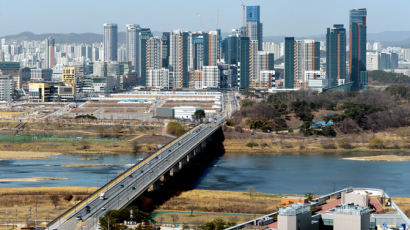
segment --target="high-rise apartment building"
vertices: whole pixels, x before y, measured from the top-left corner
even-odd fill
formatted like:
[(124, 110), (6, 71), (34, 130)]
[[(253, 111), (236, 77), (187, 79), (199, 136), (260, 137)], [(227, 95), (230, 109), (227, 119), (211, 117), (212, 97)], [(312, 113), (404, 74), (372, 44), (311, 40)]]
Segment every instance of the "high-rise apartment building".
[(226, 64), (237, 65), (240, 60), (240, 39), (239, 34), (233, 34), (223, 40), (223, 57), (224, 61)]
[(45, 39), (45, 63), (44, 68), (52, 68), (54, 67), (55, 53), (55, 41), (53, 38), (49, 37), (50, 38)]
[(306, 71), (315, 71), (320, 70), (320, 43), (313, 40), (297, 40), (295, 41), (293, 37), (286, 37), (285, 40), (285, 88), (307, 88), (308, 79), (306, 79), (305, 74)]
[(260, 51), (262, 50), (263, 38), (263, 26), (260, 19), (260, 6), (247, 6), (246, 9), (246, 36), (250, 38), (250, 40), (257, 40), (258, 42), (258, 50)]
[(246, 89), (250, 87), (250, 67), (249, 63), (250, 55), (250, 51), (249, 47), (250, 45), (250, 41), (248, 37), (241, 37), (240, 44), (240, 50), (241, 54), (240, 55), (240, 88), (242, 89)]
[(162, 69), (151, 69), (147, 70), (147, 74), (146, 85), (148, 87), (159, 88), (168, 89), (172, 88), (172, 84), (171, 86), (172, 81), (170, 78), (169, 70), (165, 68), (160, 68)]
[(203, 71), (202, 80), (202, 88), (209, 88), (218, 89), (220, 85), (220, 77), (219, 70), (218, 66), (203, 66), (203, 68), (202, 73)]
[[(274, 53), (270, 52), (262, 51), (258, 51), (255, 66), (256, 64), (256, 74), (252, 80), (252, 87), (255, 88), (263, 89), (272, 88), (272, 80), (268, 81), (267, 73), (265, 72), (262, 74), (263, 71), (273, 71), (274, 69)], [(272, 75), (272, 72), (268, 73)]]
[(352, 90), (359, 90), (363, 88), (367, 85), (366, 57), (367, 28), (367, 10), (364, 8), (360, 9), (354, 9), (350, 10), (350, 56), (349, 60), (350, 70), (350, 80), (353, 84), (352, 86)]
[(285, 40), (285, 71), (284, 69), (285, 75), (285, 88), (288, 89), (293, 89), (295, 86), (295, 64), (294, 66), (295, 58), (295, 41), (294, 37), (286, 37)]
[(326, 45), (326, 70), (328, 82), (328, 87), (334, 87), (338, 85), (340, 81), (346, 80), (346, 30), (342, 24), (336, 24), (331, 28), (327, 28)]
[(140, 43), (139, 40), (140, 26), (135, 24), (130, 24), (126, 25), (126, 47), (127, 61), (131, 63), (131, 68), (132, 72), (134, 72), (139, 73), (140, 61), (140, 46), (139, 48)]
[(13, 89), (13, 76), (9, 75), (0, 75), (0, 101), (10, 102), (12, 101)]
[(168, 68), (169, 64), (170, 46), (170, 32), (164, 32), (162, 35), (162, 65), (160, 65), (164, 68)]
[(117, 61), (118, 49), (118, 28), (117, 24), (104, 24), (104, 61)]
[(208, 33), (203, 33), (204, 45), (204, 54), (203, 52), (204, 58), (204, 66), (217, 66), (218, 48), (218, 32), (216, 31), (211, 31)]
[(173, 72), (174, 88), (188, 88), (189, 84), (188, 79), (188, 68), (190, 44), (189, 41), (189, 32), (184, 32), (177, 30), (170, 33), (170, 48), (169, 65), (169, 69)]

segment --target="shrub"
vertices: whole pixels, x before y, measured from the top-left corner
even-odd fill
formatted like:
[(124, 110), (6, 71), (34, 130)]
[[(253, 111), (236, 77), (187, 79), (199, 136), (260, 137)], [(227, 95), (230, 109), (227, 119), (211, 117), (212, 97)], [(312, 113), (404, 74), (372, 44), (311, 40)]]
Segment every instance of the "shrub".
[(337, 147), (335, 143), (333, 142), (322, 142), (321, 145), (323, 149), (337, 149)]
[(252, 142), (248, 142), (246, 145), (247, 147), (252, 148), (260, 145), (256, 144), (258, 143)]
[(260, 146), (263, 148), (270, 146), (268, 144), (264, 142), (265, 143), (261, 143)]
[(82, 114), (84, 115), (78, 115), (74, 118), (77, 119), (84, 119), (97, 120), (97, 119), (94, 115), (84, 114), (86, 115)]
[(385, 148), (385, 146), (383, 142), (384, 141), (376, 137), (375, 137), (369, 141), (369, 148), (376, 149), (381, 149)]
[(181, 124), (178, 122), (169, 122), (167, 126), (167, 133), (173, 135), (179, 136), (183, 134), (185, 131)]
[(354, 146), (350, 144), (347, 140), (343, 138), (344, 139), (340, 139), (338, 142), (338, 146), (341, 148), (346, 149), (353, 149), (354, 147)]

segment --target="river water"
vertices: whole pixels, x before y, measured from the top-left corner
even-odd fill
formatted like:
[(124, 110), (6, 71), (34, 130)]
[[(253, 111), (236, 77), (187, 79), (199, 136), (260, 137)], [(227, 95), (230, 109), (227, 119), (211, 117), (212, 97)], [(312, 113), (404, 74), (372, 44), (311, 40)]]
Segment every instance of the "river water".
[[(338, 156), (323, 155), (319, 156), (274, 156), (224, 156), (217, 160), (213, 164), (198, 181), (195, 188), (238, 191), (246, 191), (251, 185), (256, 192), (273, 193), (302, 194), (310, 192), (317, 194), (323, 194), (349, 186), (383, 188), (392, 196), (410, 196), (410, 162), (377, 162), (341, 160)], [(27, 187), (50, 186), (101, 186), (121, 172), (127, 169), (129, 165), (141, 160), (141, 156), (125, 155), (60, 155), (44, 159), (6, 160), (0, 161), (0, 179), (7, 178), (53, 177), (69, 179), (65, 180), (46, 180), (38, 182), (0, 182), (0, 187)], [(100, 167), (65, 167), (74, 164), (108, 164)]]

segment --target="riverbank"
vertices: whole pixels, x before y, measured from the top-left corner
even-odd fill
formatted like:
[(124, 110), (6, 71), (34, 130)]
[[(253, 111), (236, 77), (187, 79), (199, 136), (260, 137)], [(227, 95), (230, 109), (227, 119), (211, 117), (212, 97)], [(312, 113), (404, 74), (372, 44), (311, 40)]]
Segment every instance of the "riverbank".
[(350, 135), (344, 135), (333, 138), (318, 136), (304, 136), (300, 134), (284, 132), (280, 133), (265, 133), (237, 132), (229, 128), (224, 129), (225, 139), (224, 143), (226, 155), (280, 155), (322, 155), (327, 154), (338, 155), (351, 154), (395, 155), (393, 153), (410, 154), (410, 127), (404, 128), (392, 129), (387, 131), (375, 133), (368, 133), (364, 132)]
[(58, 155), (61, 153), (42, 152), (26, 151), (0, 151), (0, 160), (4, 160), (21, 159), (40, 159)]

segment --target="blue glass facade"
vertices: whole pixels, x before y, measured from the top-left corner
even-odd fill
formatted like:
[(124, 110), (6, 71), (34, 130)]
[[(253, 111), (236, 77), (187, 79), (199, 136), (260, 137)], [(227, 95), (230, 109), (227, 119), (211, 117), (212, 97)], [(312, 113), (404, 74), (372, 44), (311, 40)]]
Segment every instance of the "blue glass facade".
[(256, 22), (260, 22), (260, 6), (247, 6), (246, 9), (246, 21), (249, 22), (253, 21)]
[(327, 28), (326, 47), (326, 70), (328, 82), (328, 87), (334, 87), (338, 85), (338, 79), (346, 79), (346, 30), (342, 24), (338, 24), (333, 26), (333, 28)]
[(285, 40), (285, 88), (288, 89), (293, 89), (295, 86), (295, 59), (294, 55), (295, 51), (295, 41), (294, 37), (286, 37)]
[(353, 83), (352, 90), (359, 90), (365, 88), (367, 84), (367, 78), (364, 77), (367, 76), (366, 69), (366, 52), (367, 32), (366, 17), (367, 13), (367, 9), (354, 9), (350, 11), (350, 79)]

